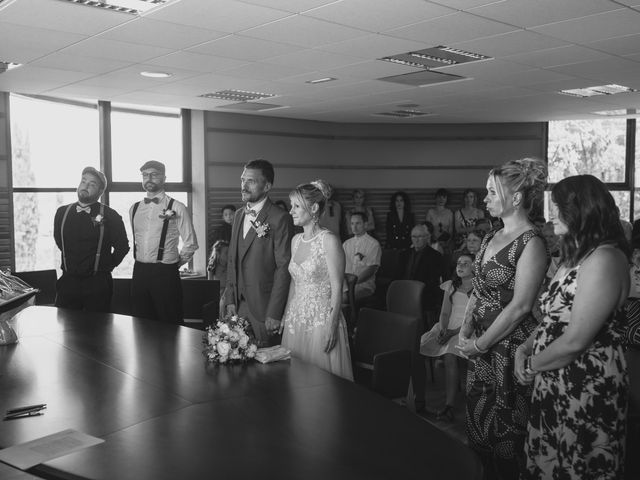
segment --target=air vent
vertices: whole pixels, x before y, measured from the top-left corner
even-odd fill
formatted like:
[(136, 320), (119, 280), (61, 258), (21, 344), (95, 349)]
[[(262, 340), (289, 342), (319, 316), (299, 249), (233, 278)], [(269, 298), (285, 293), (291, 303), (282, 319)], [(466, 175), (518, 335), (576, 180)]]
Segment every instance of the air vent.
[(216, 92), (199, 95), (199, 97), (208, 98), (227, 100), (239, 102), (243, 102), (260, 99), (267, 98), (275, 97), (276, 95), (272, 94), (237, 90), (230, 89), (232, 90), (224, 90)]
[(242, 102), (238, 103), (230, 104), (216, 107), (216, 108), (221, 109), (225, 109), (245, 111), (262, 111), (278, 109), (289, 108), (288, 106), (285, 106), (273, 104), (269, 104), (254, 102)]
[(10, 62), (6, 62), (0, 61), (0, 74), (5, 73), (5, 72), (21, 66), (22, 64)]
[(393, 111), (376, 113), (372, 115), (379, 116), (388, 116), (400, 118), (409, 118), (425, 116), (431, 116), (435, 115), (434, 113), (424, 112), (419, 111), (415, 110), (397, 110)]
[(379, 78), (378, 80), (414, 86), (421, 87), (455, 81), (469, 80), (469, 78), (456, 75), (446, 74), (441, 73), (428, 70), (393, 76)]
[(134, 15), (140, 15), (140, 14), (151, 10), (169, 2), (169, 0), (85, 0), (58, 0), (72, 3), (109, 10)]
[(600, 95), (612, 95), (620, 93), (631, 93), (638, 92), (638, 90), (629, 87), (613, 84), (596, 86), (574, 89), (562, 90), (558, 93), (581, 98), (585, 98)]
[(492, 57), (440, 45), (439, 46), (421, 50), (408, 52), (381, 58), (380, 60), (396, 63), (419, 68), (433, 69), (479, 61), (483, 61), (492, 59)]

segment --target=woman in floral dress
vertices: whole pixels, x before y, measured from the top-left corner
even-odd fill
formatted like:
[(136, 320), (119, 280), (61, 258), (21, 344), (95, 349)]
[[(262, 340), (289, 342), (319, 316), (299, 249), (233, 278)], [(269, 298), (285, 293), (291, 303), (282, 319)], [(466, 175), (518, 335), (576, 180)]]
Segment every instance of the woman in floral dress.
[(539, 160), (523, 159), (509, 162), (490, 172), (485, 201), (490, 215), (503, 219), (504, 227), (485, 236), (474, 264), (473, 293), (467, 311), (473, 313), (466, 318), (460, 333), (460, 352), (470, 359), (467, 380), (467, 393), (466, 426), (469, 443), (482, 458), (486, 479), (517, 479), (524, 464), (523, 453), (531, 389), (529, 385), (519, 385), (514, 378), (514, 365), (515, 349), (535, 330), (536, 322), (531, 312), (546, 270), (547, 258), (544, 243), (527, 216), (535, 199), (541, 197), (546, 181), (546, 165)]
[(535, 383), (525, 452), (527, 457), (526, 479), (563, 479), (590, 480), (623, 479), (628, 378), (622, 345), (625, 320), (623, 305), (629, 292), (628, 247), (616, 210), (615, 202), (603, 183), (591, 175), (580, 175), (563, 179), (552, 189), (552, 200), (558, 211), (554, 224), (556, 233), (562, 237), (561, 263), (548, 288), (541, 296), (542, 324), (516, 352), (516, 375), (522, 384)]

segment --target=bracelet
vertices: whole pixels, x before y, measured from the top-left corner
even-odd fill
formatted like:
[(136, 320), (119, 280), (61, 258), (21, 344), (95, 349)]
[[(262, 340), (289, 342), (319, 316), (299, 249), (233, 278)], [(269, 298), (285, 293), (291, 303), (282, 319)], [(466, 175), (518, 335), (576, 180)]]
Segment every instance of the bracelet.
[(526, 374), (531, 375), (536, 375), (538, 372), (532, 369), (531, 363), (532, 359), (532, 358), (531, 354), (525, 358), (524, 365), (524, 369)]
[(488, 352), (489, 349), (488, 348), (483, 350), (478, 347), (477, 342), (477, 338), (473, 340), (473, 346), (479, 353), (483, 354), (487, 352)]

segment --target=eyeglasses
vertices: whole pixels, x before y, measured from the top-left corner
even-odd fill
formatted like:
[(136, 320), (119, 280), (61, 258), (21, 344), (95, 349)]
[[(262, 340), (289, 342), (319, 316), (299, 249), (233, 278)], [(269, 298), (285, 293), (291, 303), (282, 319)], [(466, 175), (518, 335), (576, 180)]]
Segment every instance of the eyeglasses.
[(468, 261), (458, 261), (456, 262), (457, 266), (471, 266), (472, 264), (472, 262)]
[(142, 174), (142, 178), (153, 178), (155, 179), (160, 178), (164, 175), (163, 174), (155, 172), (150, 172), (152, 173), (144, 173)]

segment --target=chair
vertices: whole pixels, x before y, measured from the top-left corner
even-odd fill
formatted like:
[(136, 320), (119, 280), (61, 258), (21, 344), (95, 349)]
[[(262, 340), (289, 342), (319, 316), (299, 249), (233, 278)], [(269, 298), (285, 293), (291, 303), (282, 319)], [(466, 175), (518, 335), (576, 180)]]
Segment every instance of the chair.
[(347, 302), (342, 302), (341, 308), (347, 324), (349, 334), (353, 333), (356, 323), (357, 315), (355, 299), (355, 286), (357, 282), (357, 275), (346, 273), (344, 275), (344, 281), (347, 286)]
[(57, 273), (55, 269), (51, 269), (49, 270), (31, 271), (17, 272), (13, 272), (12, 275), (16, 276), (31, 286), (39, 290), (35, 297), (35, 305), (55, 305)]
[(183, 321), (188, 326), (204, 327), (217, 319), (219, 310), (220, 292), (220, 284), (219, 280), (198, 279), (181, 279), (183, 298)]
[(359, 311), (353, 351), (354, 369), (354, 376), (356, 381), (367, 385), (374, 391), (388, 398), (405, 397), (409, 391), (412, 363), (412, 352), (417, 341), (419, 318), (369, 308), (365, 307)]

